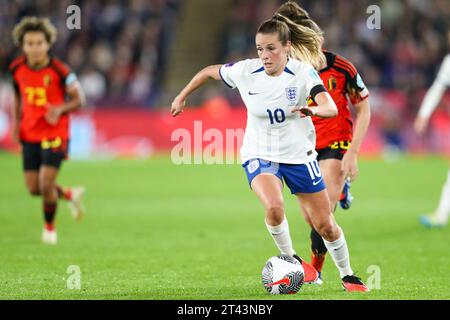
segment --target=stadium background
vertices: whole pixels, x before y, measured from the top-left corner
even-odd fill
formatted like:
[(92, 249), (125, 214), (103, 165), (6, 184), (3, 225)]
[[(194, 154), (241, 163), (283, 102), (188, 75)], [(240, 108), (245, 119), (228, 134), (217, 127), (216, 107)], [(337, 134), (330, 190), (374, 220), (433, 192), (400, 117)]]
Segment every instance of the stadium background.
[[(176, 144), (170, 140), (173, 129), (184, 128), (193, 133), (195, 120), (202, 120), (203, 130), (214, 128), (221, 130), (245, 127), (245, 110), (238, 95), (220, 82), (211, 83), (189, 99), (190, 109), (176, 120), (167, 112), (171, 99), (192, 75), (203, 66), (255, 56), (253, 38), (257, 25), (272, 14), (281, 1), (233, 0), (156, 0), (112, 1), (0, 0), (0, 262), (0, 298), (17, 299), (449, 299), (448, 276), (450, 234), (444, 230), (427, 230), (419, 225), (417, 215), (430, 211), (436, 206), (444, 178), (450, 153), (450, 97), (448, 92), (434, 115), (427, 135), (421, 139), (412, 132), (412, 122), (426, 89), (432, 82), (448, 47), (447, 35), (450, 19), (450, 2), (446, 0), (364, 1), (300, 1), (326, 33), (326, 47), (349, 58), (357, 67), (370, 90), (373, 118), (360, 161), (361, 176), (351, 187), (356, 200), (348, 213), (338, 209), (337, 220), (345, 230), (352, 256), (352, 267), (368, 283), (371, 267), (380, 268), (382, 288), (365, 295), (347, 295), (341, 291), (335, 268), (329, 258), (325, 263), (323, 287), (305, 286), (298, 296), (269, 297), (261, 286), (260, 273), (266, 259), (277, 252), (264, 227), (260, 204), (249, 190), (241, 166), (175, 166), (167, 153)], [(59, 38), (53, 52), (71, 65), (76, 72), (88, 96), (88, 106), (73, 116), (71, 152), (72, 160), (65, 163), (59, 179), (64, 186), (82, 184), (87, 187), (86, 202), (88, 212), (81, 224), (74, 224), (66, 207), (60, 204), (57, 220), (59, 244), (51, 249), (39, 243), (42, 222), (40, 201), (27, 195), (22, 176), (18, 147), (11, 142), (9, 126), (12, 92), (6, 72), (7, 63), (19, 52), (12, 46), (11, 29), (25, 15), (47, 16), (58, 26)], [(308, 227), (298, 212), (298, 205), (285, 189), (286, 208), (296, 250), (307, 258), (309, 253)], [(81, 7), (81, 30), (67, 30), (65, 9), (73, 3)], [(381, 30), (366, 29), (367, 6), (374, 4), (381, 8)], [(81, 290), (70, 290), (67, 285), (72, 265), (79, 266), (82, 272)]]
[[(73, 118), (72, 157), (113, 156), (149, 156), (152, 152), (171, 149), (170, 133), (179, 126), (192, 131), (192, 119), (181, 118), (176, 123), (168, 119), (167, 110), (171, 100), (196, 71), (209, 64), (225, 63), (255, 56), (254, 32), (260, 22), (270, 17), (282, 0), (232, 0), (210, 1), (205, 0), (55, 1), (0, 1), (0, 66), (2, 73), (0, 84), (0, 148), (14, 149), (9, 136), (9, 117), (13, 93), (6, 74), (8, 62), (19, 53), (10, 40), (13, 25), (23, 16), (30, 15), (48, 16), (58, 28), (60, 36), (52, 52), (67, 62), (77, 74), (88, 97), (88, 107)], [(363, 147), (363, 153), (394, 155), (399, 151), (450, 153), (449, 93), (445, 96), (432, 120), (432, 125), (427, 137), (421, 138), (415, 135), (410, 124), (448, 49), (447, 31), (450, 23), (450, 3), (445, 0), (421, 1), (340, 1), (326, 0), (300, 2), (325, 31), (325, 47), (346, 57), (354, 63), (370, 90), (373, 119), (369, 133)], [(245, 127), (245, 112), (237, 91), (230, 90), (221, 83), (212, 83), (189, 99), (189, 105), (199, 107), (196, 118), (211, 122), (214, 128), (220, 123), (219, 129)], [(81, 7), (81, 30), (70, 30), (65, 26), (69, 15), (66, 10), (71, 3)], [(366, 26), (368, 5), (379, 5), (381, 12), (381, 30), (369, 30)]]

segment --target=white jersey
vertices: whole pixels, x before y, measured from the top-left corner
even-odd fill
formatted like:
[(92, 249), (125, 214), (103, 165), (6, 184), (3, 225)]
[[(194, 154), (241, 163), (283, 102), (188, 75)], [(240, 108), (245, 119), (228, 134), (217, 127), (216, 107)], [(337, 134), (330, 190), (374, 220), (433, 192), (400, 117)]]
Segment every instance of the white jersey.
[(437, 76), (433, 84), (427, 92), (420, 108), (419, 112), (419, 116), (425, 118), (429, 118), (437, 106), (446, 88), (450, 86), (450, 53), (445, 58), (441, 66)]
[(314, 126), (311, 117), (301, 118), (298, 112), (294, 113), (291, 112), (294, 106), (307, 106), (307, 100), (313, 88), (319, 86), (323, 86), (323, 82), (312, 66), (293, 59), (289, 60), (283, 73), (278, 76), (269, 76), (265, 71), (260, 59), (249, 59), (232, 64), (223, 65), (219, 71), (223, 80), (229, 87), (238, 89), (247, 109), (247, 123), (241, 151), (241, 158), (242, 162), (255, 158), (287, 164), (302, 164), (315, 160), (317, 154), (315, 150), (316, 135)]

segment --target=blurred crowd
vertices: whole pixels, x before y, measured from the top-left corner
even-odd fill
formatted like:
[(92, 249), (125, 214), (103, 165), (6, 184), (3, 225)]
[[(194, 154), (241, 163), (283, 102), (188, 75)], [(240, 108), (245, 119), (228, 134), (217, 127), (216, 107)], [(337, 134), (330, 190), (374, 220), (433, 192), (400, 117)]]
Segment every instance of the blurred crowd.
[[(404, 150), (406, 146), (416, 144), (418, 138), (412, 131), (410, 124), (422, 101), (424, 93), (434, 80), (445, 55), (450, 52), (450, 0), (319, 0), (297, 0), (300, 5), (309, 12), (311, 18), (317, 22), (324, 32), (324, 48), (347, 58), (355, 65), (371, 93), (371, 107), (373, 114), (371, 125), (383, 138), (387, 154), (396, 154), (391, 150)], [(249, 57), (256, 57), (254, 38), (255, 31), (262, 21), (271, 17), (284, 0), (235, 0), (233, 8), (229, 13), (228, 26), (224, 32), (223, 56), (218, 60), (225, 62), (237, 61)], [(241, 104), (238, 94), (231, 89), (222, 91), (232, 105)], [(369, 29), (367, 22), (371, 26), (376, 21), (369, 18), (379, 9), (380, 15), (380, 29)], [(438, 139), (446, 131), (440, 131), (434, 138), (442, 148), (443, 141)], [(446, 109), (450, 111), (450, 103)]]
[[(159, 83), (164, 74), (167, 52), (174, 30), (179, 0), (84, 0), (76, 1), (64, 0), (60, 1), (48, 0), (18, 0), (12, 1), (0, 0), (0, 68), (4, 75), (9, 61), (21, 52), (12, 43), (11, 32), (14, 25), (25, 15), (48, 16), (58, 29), (58, 39), (51, 52), (65, 61), (76, 72), (91, 105), (120, 105), (125, 102), (129, 105), (154, 105), (160, 90)], [(78, 5), (81, 10), (81, 30), (69, 30), (66, 25), (66, 20), (72, 14), (65, 12), (70, 5)]]
[[(167, 55), (174, 41), (177, 17), (182, 13), (182, 0), (60, 0), (18, 0), (12, 1), (0, 0), (0, 70), (5, 74), (7, 64), (18, 52), (11, 42), (11, 29), (22, 16), (31, 15), (48, 16), (56, 25), (60, 34), (53, 53), (67, 62), (76, 72), (92, 105), (119, 105), (125, 101), (128, 105), (155, 106), (158, 102), (158, 96), (164, 89), (161, 85), (169, 67)], [(325, 48), (340, 54), (354, 63), (369, 88), (395, 89), (414, 94), (427, 88), (433, 80), (444, 56), (448, 51), (447, 33), (450, 25), (450, 0), (357, 0), (300, 0), (299, 2), (321, 26), (325, 33)], [(283, 0), (234, 0), (228, 23), (224, 28), (222, 36), (224, 40), (217, 62), (227, 62), (255, 56), (254, 34), (258, 25), (273, 14)], [(68, 30), (66, 26), (67, 9), (72, 3), (81, 7), (81, 30)], [(370, 30), (366, 24), (371, 13), (366, 13), (369, 5), (377, 5), (381, 10), (381, 29)]]
[[(365, 0), (321, 0), (299, 0), (298, 3), (309, 12), (311, 18), (315, 20), (325, 33), (325, 48), (340, 54), (349, 59), (358, 69), (369, 87), (403, 90), (407, 92), (413, 92), (427, 87), (435, 78), (437, 70), (449, 48), (447, 36), (450, 25), (450, 0), (385, 0), (381, 1)], [(254, 33), (260, 22), (271, 17), (283, 0), (237, 0), (229, 16), (229, 26), (226, 30), (223, 61), (234, 61), (250, 56), (255, 56)], [(367, 21), (374, 11), (366, 12), (370, 5), (376, 5), (380, 8), (381, 28), (372, 30), (367, 27)]]

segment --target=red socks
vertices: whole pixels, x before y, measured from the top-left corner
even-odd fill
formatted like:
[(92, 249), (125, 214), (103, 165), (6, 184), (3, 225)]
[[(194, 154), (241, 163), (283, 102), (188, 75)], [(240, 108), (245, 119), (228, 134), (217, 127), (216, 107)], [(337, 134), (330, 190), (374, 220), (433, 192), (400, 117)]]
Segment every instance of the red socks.
[(54, 222), (56, 213), (57, 203), (44, 203), (43, 207), (45, 224), (45, 229), (49, 231), (53, 231), (54, 229)]

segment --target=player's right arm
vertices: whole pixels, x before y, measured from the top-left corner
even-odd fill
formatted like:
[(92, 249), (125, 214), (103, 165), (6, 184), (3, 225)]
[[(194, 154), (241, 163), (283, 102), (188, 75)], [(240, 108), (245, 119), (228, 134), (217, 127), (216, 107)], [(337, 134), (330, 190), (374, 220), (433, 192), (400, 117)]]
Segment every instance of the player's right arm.
[(203, 69), (194, 76), (191, 80), (174, 99), (171, 105), (171, 112), (173, 116), (179, 115), (183, 110), (185, 106), (187, 97), (193, 92), (199, 88), (206, 83), (208, 79), (221, 80), (220, 71), (221, 65), (212, 65)]
[(83, 107), (86, 103), (86, 99), (81, 85), (74, 75), (73, 76), (72, 81), (66, 87), (65, 91), (67, 97), (67, 101), (64, 104), (57, 107), (49, 105), (47, 113), (45, 114), (45, 118), (50, 125), (56, 125), (63, 114), (68, 114), (72, 112), (76, 111)]

